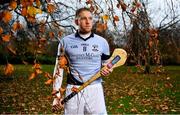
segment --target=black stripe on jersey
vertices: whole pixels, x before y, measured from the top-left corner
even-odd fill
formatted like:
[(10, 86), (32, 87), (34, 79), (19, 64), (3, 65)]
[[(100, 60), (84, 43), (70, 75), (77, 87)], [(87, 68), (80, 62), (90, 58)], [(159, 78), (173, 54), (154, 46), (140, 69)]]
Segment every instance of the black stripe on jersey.
[(94, 37), (94, 33), (92, 32), (90, 36), (86, 38), (85, 39), (80, 36), (78, 32), (78, 30), (75, 34), (75, 37), (78, 37), (85, 41), (92, 37)]
[(110, 58), (111, 56), (112, 55), (107, 55), (103, 53), (101, 57), (102, 60), (106, 60)]

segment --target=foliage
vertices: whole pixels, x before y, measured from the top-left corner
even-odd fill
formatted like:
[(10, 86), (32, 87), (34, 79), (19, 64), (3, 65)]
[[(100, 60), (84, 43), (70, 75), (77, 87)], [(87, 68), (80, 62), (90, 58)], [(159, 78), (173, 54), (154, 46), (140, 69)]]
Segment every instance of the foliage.
[[(104, 78), (104, 88), (107, 110), (109, 114), (150, 114), (177, 114), (180, 112), (178, 108), (179, 98), (178, 100), (179, 94), (179, 74), (180, 69), (179, 66), (169, 66), (165, 67), (165, 72), (160, 74), (141, 74), (137, 73), (138, 69), (132, 66), (125, 66), (116, 69), (110, 76)], [(13, 67), (17, 70), (11, 75), (13, 76), (5, 77), (0, 73), (0, 86), (1, 90), (0, 97), (1, 95), (0, 102), (0, 113), (3, 114), (52, 114), (51, 105), (53, 100), (50, 94), (52, 90), (52, 85), (46, 85), (47, 78), (41, 74), (29, 82), (28, 78), (31, 72), (33, 72), (31, 65), (16, 65)], [(47, 71), (48, 73), (52, 73), (54, 65), (44, 65), (40, 67), (43, 71)], [(2, 66), (0, 66), (0, 71), (3, 71)]]

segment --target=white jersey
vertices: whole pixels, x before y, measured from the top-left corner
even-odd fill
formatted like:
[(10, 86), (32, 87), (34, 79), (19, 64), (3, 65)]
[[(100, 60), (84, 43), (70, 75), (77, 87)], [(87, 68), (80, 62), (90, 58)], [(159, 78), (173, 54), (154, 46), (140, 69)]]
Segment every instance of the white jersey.
[[(66, 36), (67, 37), (62, 38), (58, 47), (58, 55), (60, 55), (60, 48), (64, 46), (64, 50), (70, 62), (70, 75), (68, 78), (68, 82), (70, 82), (73, 80), (81, 82), (85, 82), (88, 80), (100, 70), (102, 65), (102, 57), (105, 56), (109, 57), (110, 53), (109, 48), (109, 46), (106, 40), (102, 37), (92, 33), (87, 39), (85, 39), (81, 38), (79, 34), (77, 33)], [(100, 78), (95, 81), (92, 84), (101, 82), (103, 80)], [(73, 79), (70, 78), (73, 77)]]

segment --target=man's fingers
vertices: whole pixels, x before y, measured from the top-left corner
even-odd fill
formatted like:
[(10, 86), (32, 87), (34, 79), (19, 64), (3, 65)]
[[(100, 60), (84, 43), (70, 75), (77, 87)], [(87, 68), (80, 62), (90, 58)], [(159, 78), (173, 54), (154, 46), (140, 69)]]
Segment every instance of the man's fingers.
[(102, 70), (101, 73), (103, 76), (107, 76), (113, 71), (112, 67), (111, 69), (106, 68)]

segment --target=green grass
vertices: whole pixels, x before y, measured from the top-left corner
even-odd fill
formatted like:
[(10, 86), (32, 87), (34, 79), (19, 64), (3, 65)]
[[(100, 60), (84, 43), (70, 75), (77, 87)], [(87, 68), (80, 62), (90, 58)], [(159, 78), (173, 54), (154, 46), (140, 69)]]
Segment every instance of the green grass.
[[(180, 72), (180, 66), (168, 66), (164, 67), (163, 73), (155, 74), (142, 74), (137, 72), (137, 68), (130, 66), (121, 66), (123, 67), (116, 68), (110, 76), (104, 78), (104, 89), (107, 108), (108, 114), (160, 114), (164, 113), (169, 114), (176, 114), (180, 113), (179, 104), (180, 106), (180, 94), (179, 90)], [(43, 114), (52, 113), (51, 106), (53, 98), (51, 98), (52, 85), (48, 86), (43, 83), (48, 79), (40, 75), (34, 79), (30, 81), (27, 79), (32, 71), (32, 65), (15, 65), (15, 71), (12, 76), (3, 76), (3, 66), (0, 66), (0, 90), (1, 88), (0, 96), (0, 114), (14, 113), (21, 114)], [(53, 65), (43, 65), (41, 70), (51, 73), (53, 72)]]

